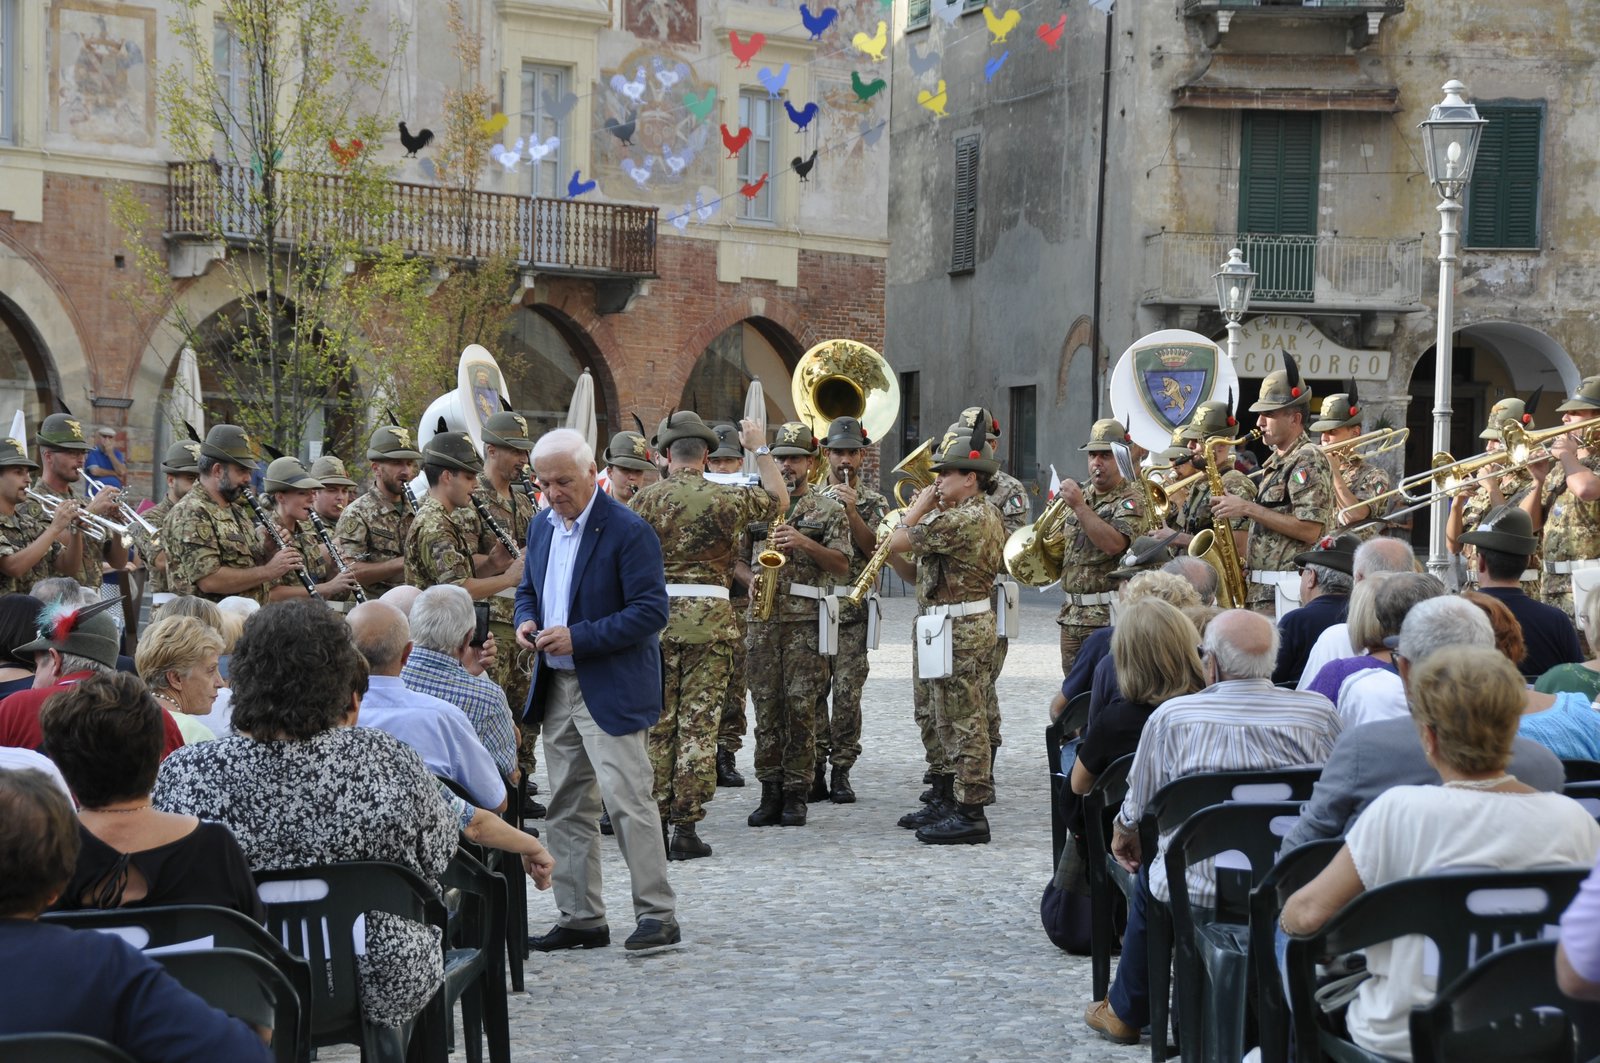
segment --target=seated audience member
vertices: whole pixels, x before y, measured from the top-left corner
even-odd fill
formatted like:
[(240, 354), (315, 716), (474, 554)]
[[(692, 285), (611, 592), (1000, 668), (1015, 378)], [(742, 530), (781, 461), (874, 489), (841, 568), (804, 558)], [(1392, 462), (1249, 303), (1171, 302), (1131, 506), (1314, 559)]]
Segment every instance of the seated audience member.
[[(63, 605), (46, 606), (40, 613), (37, 638), (14, 649), (16, 656), (32, 656), (35, 661), (35, 684), (31, 689), (19, 691), (0, 700), (0, 744), (37, 750), (41, 743), (38, 718), (40, 707), (52, 694), (96, 674), (113, 674), (117, 669), (118, 632), (107, 611), (120, 605), (114, 600), (82, 608)], [(163, 757), (185, 744), (177, 722), (163, 713)]]
[(28, 592), (45, 606), (60, 605), (76, 606), (95, 603), (98, 599), (98, 594), (83, 587), (73, 576), (54, 576), (36, 582)]
[(1494, 637), (1496, 650), (1515, 666), (1520, 666), (1527, 653), (1527, 649), (1521, 627), (1512, 611), (1500, 600), (1475, 590), (1460, 591), (1460, 598), (1470, 602), (1483, 611), (1490, 624)]
[(1280, 656), (1272, 678), (1275, 683), (1295, 682), (1299, 679), (1313, 644), (1330, 625), (1345, 621), (1353, 584), (1351, 573), (1355, 552), (1361, 541), (1352, 535), (1343, 535), (1336, 538), (1324, 538), (1311, 550), (1296, 554), (1293, 560), (1300, 573), (1300, 607), (1287, 612), (1278, 622), (1281, 643)]
[[(1600, 710), (1596, 710), (1590, 699), (1575, 691), (1550, 694), (1529, 689), (1525, 691), (1525, 707), (1519, 734), (1548, 748), (1560, 759), (1600, 760)], [(1468, 591), (1460, 595), (1484, 611), (1494, 630), (1497, 649), (1514, 665), (1518, 665), (1526, 653), (1522, 629), (1510, 609), (1500, 600), (1478, 592)]]
[[(1374, 720), (1405, 717), (1409, 714), (1404, 687), (1395, 664), (1356, 672), (1341, 684), (1335, 703), (1346, 730)], [(1420, 573), (1396, 573), (1374, 591), (1374, 608), (1380, 628), (1388, 632), (1398, 628), (1399, 635), (1385, 637), (1404, 639), (1412, 617), (1421, 604), (1447, 595), (1444, 585), (1435, 577)], [(1464, 629), (1449, 622), (1449, 616), (1466, 617), (1475, 606), (1455, 598), (1457, 608), (1440, 614), (1428, 613), (1441, 618), (1424, 626), (1411, 625), (1411, 647), (1418, 654), (1424, 654), (1437, 646), (1450, 644)], [(1395, 657), (1407, 654), (1406, 649), (1395, 647)]]
[[(1364, 542), (1355, 552), (1351, 572), (1354, 587), (1358, 587), (1369, 576), (1377, 572), (1411, 573), (1420, 571), (1410, 545), (1399, 539), (1381, 536)], [(1338, 623), (1329, 626), (1317, 639), (1309, 653), (1298, 684), (1298, 689), (1306, 690), (1324, 665), (1333, 660), (1349, 656), (1358, 651), (1352, 649), (1346, 624)]]
[(1521, 577), (1540, 543), (1533, 533), (1531, 517), (1517, 505), (1506, 504), (1490, 511), (1474, 530), (1460, 535), (1460, 542), (1475, 545), (1478, 592), (1504, 604), (1517, 622), (1526, 649), (1524, 658), (1512, 660), (1524, 675), (1540, 676), (1559, 665), (1583, 661), (1583, 654), (1573, 620), (1563, 610), (1531, 598), (1522, 588)]
[(1352, 648), (1359, 656), (1337, 658), (1324, 665), (1315, 678), (1302, 689), (1322, 694), (1337, 704), (1339, 690), (1345, 680), (1358, 672), (1377, 667), (1395, 668), (1391, 651), (1384, 643), (1384, 639), (1398, 634), (1398, 625), (1404, 614), (1396, 620), (1394, 630), (1385, 630), (1378, 622), (1376, 606), (1376, 591), (1393, 573), (1374, 573), (1353, 589), (1347, 614), (1346, 626)]
[(180, 595), (172, 598), (160, 605), (152, 608), (152, 623), (176, 616), (187, 616), (201, 621), (214, 630), (220, 630), (222, 622), (222, 612), (218, 604), (194, 595)]
[[(1142, 872), (1130, 903), (1122, 956), (1107, 999), (1090, 1004), (1084, 1021), (1103, 1036), (1119, 1043), (1135, 1044), (1148, 1020), (1149, 993), (1144, 914), (1147, 896), (1169, 899), (1163, 854), (1170, 835), (1162, 835), (1157, 853), (1142, 853), (1137, 828), (1147, 802), (1170, 780), (1200, 773), (1236, 770), (1266, 770), (1317, 765), (1325, 761), (1339, 732), (1339, 720), (1326, 697), (1274, 687), (1270, 678), (1277, 661), (1278, 631), (1270, 619), (1245, 610), (1228, 610), (1211, 622), (1202, 645), (1207, 689), (1166, 702), (1147, 720), (1130, 772), (1128, 794), (1114, 822), (1113, 853), (1128, 870)], [(1212, 904), (1215, 877), (1207, 865), (1199, 864), (1190, 870), (1188, 885), (1192, 904)]]
[[(1426, 759), (1444, 782), (1439, 786), (1396, 786), (1377, 797), (1352, 827), (1343, 846), (1325, 870), (1288, 900), (1280, 924), (1289, 935), (1314, 933), (1362, 891), (1447, 868), (1512, 869), (1593, 864), (1600, 847), (1600, 827), (1585, 808), (1563, 795), (1536, 791), (1506, 771), (1522, 710), (1523, 682), (1514, 667), (1501, 656), (1468, 646), (1445, 647), (1410, 671), (1411, 711)], [(1410, 1060), (1409, 1021), (1412, 1008), (1430, 1003), (1439, 987), (1428, 969), (1426, 939), (1411, 935), (1365, 949), (1368, 975), (1346, 1012), (1349, 1034), (1360, 1047), (1393, 1058)]]
[[(1311, 840), (1341, 837), (1379, 795), (1397, 786), (1437, 785), (1439, 776), (1426, 757), (1409, 708), (1406, 716), (1382, 719), (1343, 730), (1298, 821), (1282, 843), (1283, 852)], [(1493, 655), (1494, 633), (1483, 611), (1457, 597), (1437, 597), (1420, 602), (1405, 619), (1395, 656), (1402, 685), (1409, 694), (1410, 677), (1423, 662), (1445, 649), (1461, 647), (1481, 655)], [(1532, 789), (1558, 792), (1564, 784), (1564, 771), (1558, 758), (1538, 743), (1519, 736), (1512, 741), (1510, 771)], [(1398, 574), (1387, 582), (1413, 579), (1416, 574)]]
[(160, 1060), (164, 1063), (214, 1063), (219, 1060), (268, 1062), (272, 1055), (251, 1028), (211, 1007), (174, 981), (158, 964), (115, 935), (39, 923), (37, 918), (64, 890), (78, 856), (79, 832), (70, 804), (43, 774), (30, 771), (0, 771), (0, 999), (0, 1035), (72, 1033), (107, 1041), (140, 1060)]
[[(1091, 690), (1097, 666), (1107, 659), (1115, 618), (1113, 624), (1096, 630), (1084, 639), (1072, 668), (1064, 678), (1059, 693), (1052, 698), (1049, 709), (1051, 720), (1056, 719), (1071, 699)], [(1126, 599), (1128, 584), (1132, 577), (1145, 572), (1158, 570), (1174, 558), (1168, 535), (1140, 536), (1134, 540), (1119, 561), (1119, 566), (1107, 575), (1114, 584), (1119, 604)]]
[(1161, 566), (1160, 571), (1180, 576), (1188, 581), (1198, 594), (1202, 606), (1215, 608), (1219, 578), (1216, 569), (1201, 559), (1183, 553)]
[[(1600, 656), (1586, 661), (1557, 665), (1540, 675), (1534, 686), (1535, 691), (1553, 694), (1565, 692), (1576, 692), (1591, 700), (1600, 698)], [(1593, 644), (1600, 645), (1600, 594), (1592, 594), (1588, 597), (1584, 613), (1584, 629), (1589, 633)]]
[(382, 595), (378, 600), (395, 608), (409, 619), (411, 614), (412, 607), (422, 589), (406, 584), (402, 584), (391, 588)]
[(218, 692), (224, 685), (216, 664), (224, 642), (218, 634), (199, 620), (185, 616), (171, 616), (155, 622), (139, 639), (136, 660), (137, 671), (154, 697), (178, 724), (187, 744), (214, 739), (216, 735), (199, 720), (210, 713)]
[(418, 751), (431, 772), (456, 784), (479, 806), (500, 812), (507, 804), (506, 788), (493, 761), (464, 714), (456, 706), (432, 696), (407, 689), (399, 675), (413, 648), (407, 620), (397, 609), (376, 600), (354, 606), (347, 617), (352, 639), (369, 666), (368, 690), (361, 707), (360, 725), (383, 730)]
[(252, 599), (239, 596), (227, 596), (217, 603), (219, 619), (216, 629), (225, 641), (225, 647), (219, 659), (219, 670), (225, 680), (228, 675), (229, 658), (248, 618), (259, 610), (261, 604)]
[(1214, 605), (1202, 605), (1198, 606), (1185, 607), (1180, 610), (1195, 628), (1202, 640), (1211, 622), (1225, 611)]
[[(1200, 603), (1194, 587), (1181, 576), (1164, 571), (1148, 572), (1138, 572), (1127, 580), (1120, 593), (1124, 606), (1148, 597), (1154, 597), (1167, 602), (1180, 609), (1198, 607)], [(1114, 662), (1114, 652), (1108, 652), (1095, 667), (1091, 689), (1091, 715), (1119, 697), (1118, 679)]]
[(56, 784), (61, 792), (70, 801), (74, 800), (71, 791), (56, 765), (49, 758), (34, 750), (0, 745), (0, 769), (13, 771), (30, 770), (44, 773)]
[[(162, 767), (153, 796), (157, 807), (217, 821), (229, 826), (254, 870), (294, 868), (344, 861), (374, 860), (401, 863), (432, 881), (445, 869), (455, 849), (459, 821), (416, 752), (382, 731), (355, 726), (366, 681), (366, 666), (351, 641), (343, 619), (319, 600), (299, 599), (268, 605), (248, 621), (234, 656), (234, 736), (178, 750)], [(442, 981), (440, 943), (434, 929), (374, 911), (367, 916), (367, 954), (358, 960), (363, 1012), (374, 1022), (396, 1027), (412, 1019)], [(548, 858), (538, 840), (513, 830), (525, 842), (524, 863), (542, 889), (548, 884)]]
[(1574, 999), (1593, 1002), (1600, 1001), (1600, 862), (1582, 884), (1578, 895), (1561, 917), (1556, 959), (1557, 982), (1563, 993)]
[(0, 699), (19, 690), (31, 689), (34, 681), (34, 663), (31, 655), (20, 655), (14, 652), (16, 648), (32, 640), (37, 635), (37, 619), (44, 606), (38, 599), (26, 594), (7, 594), (0, 597)]
[[(163, 713), (141, 681), (131, 675), (92, 676), (49, 699), (39, 714), (46, 751), (55, 761), (79, 802), (80, 851), (73, 875), (55, 906), (61, 909), (137, 907), (180, 904), (214, 905), (237, 910), (259, 921), (265, 917), (249, 867), (234, 838), (225, 826), (153, 809), (150, 796), (160, 763)], [(178, 623), (198, 623), (183, 617)]]

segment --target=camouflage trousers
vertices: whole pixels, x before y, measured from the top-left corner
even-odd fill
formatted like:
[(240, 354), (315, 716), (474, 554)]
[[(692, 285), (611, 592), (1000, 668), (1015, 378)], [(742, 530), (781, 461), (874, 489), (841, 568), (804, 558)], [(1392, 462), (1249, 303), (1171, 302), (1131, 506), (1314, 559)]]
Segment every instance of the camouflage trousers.
[(1072, 624), (1074, 625), (1060, 625), (1060, 649), (1063, 673), (1063, 678), (1071, 673), (1074, 662), (1083, 642), (1091, 634), (1099, 627)]
[(537, 720), (523, 720), (530, 689), (531, 675), (519, 666), (519, 659), (528, 655), (516, 642), (512, 624), (492, 620), (489, 626), (496, 644), (496, 659), (489, 673), (490, 678), (504, 690), (513, 720), (519, 732), (518, 763), (525, 777), (531, 777), (537, 765), (537, 751), (539, 743), (539, 726)]
[(996, 636), (992, 612), (954, 620), (952, 676), (938, 680), (915, 680), (914, 698), (917, 717), (930, 767), (935, 773), (955, 775), (955, 794), (961, 803), (986, 805), (994, 803), (988, 697), (993, 683)]
[(755, 707), (755, 767), (758, 780), (781, 783), (786, 789), (811, 787), (816, 755), (816, 705), (827, 689), (830, 670), (828, 659), (818, 652), (816, 618), (810, 619), (749, 624), (749, 656), (747, 662), (747, 679)]
[(861, 754), (861, 696), (868, 674), (867, 625), (864, 619), (858, 623), (839, 625), (838, 651), (832, 663), (831, 702), (827, 691), (818, 700), (816, 710), (817, 727), (816, 754), (819, 761), (826, 759), (836, 768), (850, 768)]
[[(732, 667), (719, 722), (717, 745), (730, 751), (742, 749), (743, 739), (748, 729), (746, 666), (748, 651), (746, 638), (738, 638), (732, 642)], [(736, 616), (743, 618), (745, 609), (735, 607)]]
[(647, 746), (654, 777), (653, 795), (664, 823), (693, 824), (704, 818), (704, 805), (714, 797), (716, 786), (715, 757), (718, 722), (732, 664), (732, 646), (727, 640), (692, 644), (662, 640), (663, 708), (659, 721), (649, 730)]
[(991, 747), (997, 748), (1002, 744), (1001, 731), (1001, 715), (996, 685), (1008, 653), (1009, 639), (999, 636), (996, 640), (989, 680), (986, 690), (986, 707), (989, 743)]

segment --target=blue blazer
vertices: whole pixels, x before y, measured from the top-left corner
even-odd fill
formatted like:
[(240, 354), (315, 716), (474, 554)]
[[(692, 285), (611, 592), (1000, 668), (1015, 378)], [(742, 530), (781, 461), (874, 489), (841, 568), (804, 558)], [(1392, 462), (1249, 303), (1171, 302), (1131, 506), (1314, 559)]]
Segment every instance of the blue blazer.
[[(668, 620), (668, 602), (660, 540), (650, 525), (625, 506), (598, 489), (576, 556), (567, 616), (577, 676), (587, 708), (599, 727), (617, 737), (647, 728), (657, 722), (663, 706), (659, 635)], [(547, 512), (539, 512), (528, 525), (523, 576), (515, 597), (514, 627), (529, 619), (544, 627), (541, 598), (554, 530)], [(542, 719), (550, 679), (541, 657), (535, 662), (529, 698), (523, 710), (524, 719)]]

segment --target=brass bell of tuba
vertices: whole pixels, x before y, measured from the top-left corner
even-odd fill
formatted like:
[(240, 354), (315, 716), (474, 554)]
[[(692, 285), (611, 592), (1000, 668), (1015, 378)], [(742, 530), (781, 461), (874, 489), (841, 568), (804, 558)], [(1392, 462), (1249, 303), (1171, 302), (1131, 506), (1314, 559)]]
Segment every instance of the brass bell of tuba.
[(929, 439), (920, 444), (892, 469), (890, 473), (900, 473), (902, 478), (895, 483), (894, 496), (900, 508), (909, 508), (917, 493), (935, 482), (936, 476), (932, 469), (934, 439)]
[[(798, 420), (808, 425), (817, 438), (826, 438), (831, 421), (842, 416), (855, 417), (872, 440), (879, 441), (899, 416), (899, 388), (896, 374), (883, 356), (867, 345), (848, 339), (833, 339), (815, 345), (804, 354), (796, 366), (791, 381), (791, 397)], [(827, 462), (820, 454), (812, 470), (811, 483), (820, 484), (827, 480)]]
[(1019, 582), (1027, 586), (1046, 587), (1061, 579), (1065, 549), (1065, 519), (1068, 509), (1065, 499), (1060, 494), (1050, 501), (1036, 521), (1011, 533), (1004, 546), (1004, 563), (1009, 574)]

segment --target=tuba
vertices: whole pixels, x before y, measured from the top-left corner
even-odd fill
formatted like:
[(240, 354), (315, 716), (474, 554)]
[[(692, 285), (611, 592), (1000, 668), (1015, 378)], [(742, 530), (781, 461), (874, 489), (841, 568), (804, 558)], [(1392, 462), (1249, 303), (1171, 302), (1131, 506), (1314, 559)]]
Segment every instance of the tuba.
[(1060, 494), (1048, 503), (1038, 519), (1033, 523), (1019, 528), (1008, 537), (1004, 549), (1004, 564), (1010, 575), (1024, 585), (1045, 588), (1061, 579), (1065, 548), (1064, 527), (1068, 505)]
[(752, 615), (758, 621), (770, 620), (776, 604), (780, 571), (787, 562), (787, 557), (782, 551), (769, 547), (759, 552), (756, 557), (756, 568), (751, 587)]
[(923, 442), (890, 470), (903, 476), (894, 486), (894, 497), (901, 508), (908, 508), (918, 492), (935, 482), (936, 477), (932, 470), (933, 439)]
[[(1247, 588), (1243, 569), (1229, 522), (1212, 515), (1212, 528), (1199, 530), (1191, 539), (1188, 548), (1189, 555), (1200, 558), (1216, 570), (1219, 580), (1217, 599), (1222, 608), (1243, 608), (1247, 599)], [(1221, 497), (1225, 492), (1222, 473), (1215, 458), (1214, 448), (1218, 446), (1237, 446), (1249, 441), (1260, 433), (1254, 431), (1236, 440), (1221, 436), (1206, 439), (1202, 453), (1205, 460), (1207, 483), (1212, 498)]]
[[(897, 378), (886, 359), (875, 350), (854, 340), (834, 339), (813, 346), (801, 357), (791, 379), (791, 397), (798, 419), (809, 426), (814, 436), (825, 438), (832, 420), (843, 415), (857, 418), (870, 438), (878, 441), (891, 427), (899, 414), (899, 388)], [(827, 462), (821, 456), (813, 465), (810, 483), (818, 486), (827, 480)]]

